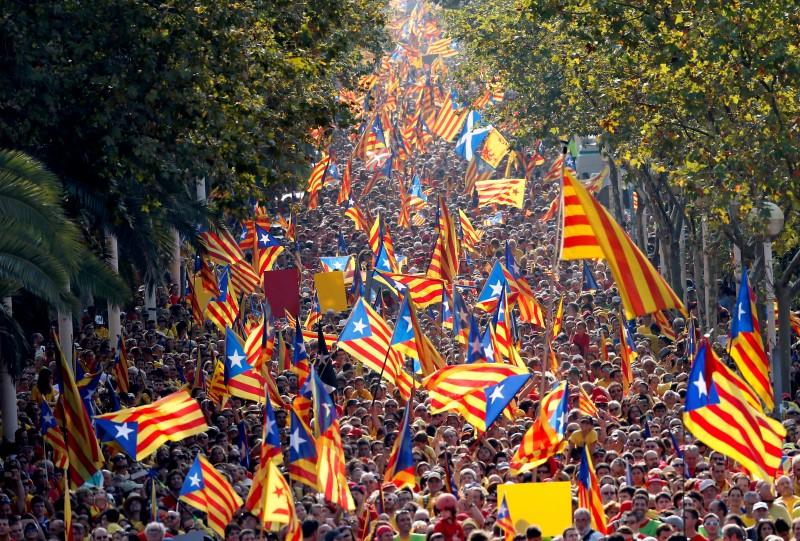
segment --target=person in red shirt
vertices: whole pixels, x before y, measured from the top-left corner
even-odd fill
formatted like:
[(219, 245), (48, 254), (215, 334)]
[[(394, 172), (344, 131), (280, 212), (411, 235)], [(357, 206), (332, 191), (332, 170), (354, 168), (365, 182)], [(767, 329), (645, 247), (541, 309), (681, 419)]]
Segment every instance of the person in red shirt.
[(585, 321), (579, 321), (576, 325), (575, 333), (573, 335), (570, 339), (570, 343), (577, 345), (580, 350), (581, 356), (586, 357), (590, 346), (590, 338), (587, 332), (587, 327)]
[(435, 508), (439, 517), (434, 526), (434, 533), (441, 533), (444, 537), (444, 541), (465, 541), (466, 537), (463, 528), (456, 518), (457, 510), (457, 500), (451, 493), (443, 493), (438, 496), (436, 501)]

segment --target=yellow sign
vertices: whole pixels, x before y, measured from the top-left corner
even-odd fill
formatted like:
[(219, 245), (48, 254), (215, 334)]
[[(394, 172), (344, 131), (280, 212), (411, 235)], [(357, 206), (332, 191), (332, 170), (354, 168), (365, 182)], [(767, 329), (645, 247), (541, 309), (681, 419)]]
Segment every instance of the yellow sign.
[(536, 525), (541, 528), (543, 537), (560, 536), (565, 528), (572, 525), (572, 503), (571, 484), (567, 482), (548, 482), (544, 483), (498, 484), (498, 505), (505, 495), (511, 518), (517, 533), (524, 534), (527, 526)]
[(329, 310), (336, 312), (346, 310), (348, 306), (345, 293), (344, 278), (343, 271), (322, 272), (314, 274), (314, 281), (317, 294), (319, 300), (321, 313), (324, 314)]

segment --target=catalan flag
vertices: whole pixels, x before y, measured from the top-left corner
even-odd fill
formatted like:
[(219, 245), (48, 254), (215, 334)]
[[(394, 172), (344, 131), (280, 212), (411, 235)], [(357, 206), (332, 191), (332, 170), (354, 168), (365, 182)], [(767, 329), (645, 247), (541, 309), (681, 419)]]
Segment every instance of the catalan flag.
[(513, 253), (510, 248), (508, 242), (506, 242), (505, 249), (505, 265), (503, 268), (506, 281), (512, 298), (516, 298), (517, 305), (520, 313), (520, 318), (525, 322), (536, 326), (542, 328), (546, 326), (544, 311), (534, 296), (532, 289), (527, 280), (523, 275), (515, 260)]
[(471, 222), (468, 216), (464, 211), (459, 209), (459, 217), (462, 235), (462, 246), (467, 250), (476, 253), (482, 237), (482, 232), (476, 229)]
[(302, 529), (296, 513), (292, 491), (284, 476), (273, 462), (263, 460), (255, 475), (244, 507), (259, 518), (259, 522), (266, 531), (274, 524), (287, 524), (287, 531), (284, 541), (302, 541)]
[(224, 370), (224, 382), (230, 395), (257, 402), (263, 401), (263, 390), (266, 383), (263, 377), (252, 365), (248, 363), (244, 345), (241, 339), (229, 326), (226, 330)]
[(396, 273), (382, 272), (378, 273), (386, 279), (394, 283), (396, 289), (404, 289), (412, 298), (416, 306), (421, 309), (440, 302), (445, 288), (444, 280), (431, 278), (421, 275), (412, 275)]
[(661, 333), (674, 342), (677, 338), (677, 335), (667, 317), (662, 311), (658, 310), (652, 314), (653, 319), (658, 326)]
[(608, 534), (608, 529), (606, 523), (606, 518), (600, 493), (598, 480), (592, 462), (590, 454), (588, 450), (588, 446), (583, 446), (581, 461), (576, 479), (578, 486), (578, 506), (589, 510), (591, 517), (591, 524), (594, 529), (604, 535)]
[(755, 301), (755, 296), (749, 285), (747, 268), (743, 268), (742, 277), (731, 325), (730, 338), (730, 354), (744, 378), (763, 402), (768, 410), (774, 409), (774, 394), (770, 379), (769, 360), (763, 344), (756, 314)]
[(98, 472), (103, 463), (103, 457), (92, 426), (71, 370), (61, 350), (57, 335), (54, 330), (52, 334), (56, 349), (56, 376), (61, 392), (56, 410), (56, 414), (63, 430), (69, 465), (68, 476), (73, 489), (77, 489)]
[(221, 409), (229, 397), (228, 390), (225, 384), (224, 378), (225, 368), (225, 363), (219, 360), (214, 366), (210, 382), (208, 386), (208, 397)]
[(478, 150), (487, 138), (490, 132), (495, 129), (491, 125), (478, 127), (481, 120), (481, 115), (475, 111), (470, 111), (467, 117), (460, 136), (455, 148), (455, 152), (464, 159), (470, 162), (475, 156), (479, 156)]
[(233, 236), (227, 229), (222, 228), (216, 232), (209, 230), (202, 231), (199, 236), (200, 241), (204, 246), (210, 259), (222, 265), (231, 265), (240, 261), (244, 260), (244, 255), (236, 240)]
[(628, 396), (633, 380), (632, 364), (638, 355), (629, 333), (621, 318), (619, 328), (621, 366), (623, 391), (624, 395)]
[(266, 272), (271, 270), (278, 258), (284, 251), (284, 247), (277, 238), (270, 234), (268, 230), (257, 227), (256, 229), (258, 236), (257, 249), (258, 247), (258, 275), (261, 276)]
[(306, 485), (314, 490), (318, 490), (318, 486), (316, 469), (317, 459), (316, 443), (307, 424), (302, 421), (302, 416), (298, 413), (293, 403), (290, 414), (290, 434), (288, 472), (292, 480)]
[(382, 214), (378, 214), (369, 232), (369, 243), (375, 257), (375, 268), (391, 272), (398, 272), (398, 267), (394, 251), (393, 242), (388, 227), (383, 219)]
[(352, 190), (352, 163), (351, 159), (348, 159), (342, 176), (339, 193), (337, 197), (337, 205), (344, 203), (351, 198)]
[(425, 54), (427, 56), (436, 55), (440, 55), (444, 57), (450, 57), (458, 53), (452, 47), (452, 38), (443, 38), (431, 42), (428, 46), (428, 48)]
[(569, 399), (570, 393), (566, 382), (562, 382), (547, 394), (542, 400), (540, 407), (540, 414), (525, 434), (510, 463), (512, 473), (516, 475), (532, 470), (552, 456), (562, 451), (566, 447), (565, 432), (569, 407)]
[(414, 490), (417, 484), (415, 474), (416, 466), (412, 452), (412, 436), (410, 427), (411, 421), (412, 404), (409, 402), (406, 406), (401, 424), (386, 465), (384, 477), (385, 482), (394, 484), (398, 489), (407, 488)]
[(402, 355), (389, 347), (392, 331), (387, 323), (361, 297), (356, 303), (342, 331), (339, 336), (338, 347), (344, 350), (376, 373), (382, 373), (384, 379), (399, 389), (402, 397), (406, 400), (411, 396), (412, 377), (404, 370)]
[(446, 141), (451, 142), (460, 134), (463, 125), (466, 119), (467, 111), (465, 108), (459, 108), (456, 97), (454, 92), (450, 92), (447, 96), (439, 111), (436, 121), (432, 127), (432, 132)]
[(234, 513), (242, 506), (243, 502), (231, 485), (229, 480), (222, 474), (202, 455), (198, 454), (193, 464), (187, 473), (178, 499), (207, 514), (208, 526), (223, 539), (225, 536), (225, 528), (232, 520)]
[(309, 378), (314, 404), (314, 413), (317, 442), (317, 475), (319, 482), (319, 489), (326, 500), (348, 511), (355, 511), (355, 504), (350, 491), (347, 480), (345, 458), (335, 404), (312, 366)]
[(769, 481), (773, 479), (780, 466), (785, 429), (779, 422), (767, 416), (752, 405), (742, 391), (743, 382), (717, 359), (707, 339), (700, 342), (690, 375), (683, 419), (686, 426), (695, 436), (711, 448), (737, 461), (753, 476)]
[(206, 314), (209, 319), (222, 330), (228, 327), (231, 327), (238, 316), (239, 308), (234, 289), (230, 280), (230, 267), (225, 267), (219, 279), (219, 295), (210, 301), (206, 307)]
[(204, 415), (197, 401), (191, 397), (189, 391), (184, 389), (171, 394), (150, 404), (95, 416), (96, 426), (103, 440), (115, 442), (136, 461), (144, 460), (155, 452), (167, 442), (177, 442), (189, 437), (205, 432), (208, 428)]
[(465, 193), (471, 196), (475, 188), (476, 181), (490, 179), (495, 169), (485, 163), (477, 154), (468, 164), (465, 174)]
[(631, 318), (661, 310), (674, 308), (685, 311), (681, 301), (638, 248), (600, 203), (591, 196), (571, 172), (565, 171), (563, 179), (562, 204), (563, 212), (561, 254), (561, 260), (602, 258), (606, 260), (619, 289), (627, 317)]
[(416, 313), (415, 304), (411, 296), (406, 295), (401, 306), (390, 343), (390, 347), (402, 354), (419, 361), (422, 373), (426, 375), (432, 374), (436, 370), (445, 366), (445, 362), (439, 353), (427, 337), (422, 333)]
[(114, 358), (112, 372), (119, 392), (124, 393), (129, 393), (129, 379), (127, 353), (124, 341), (121, 336), (117, 336), (117, 346)]
[(470, 330), (470, 324), (472, 316), (471, 312), (468, 308), (463, 296), (457, 287), (453, 287), (453, 323), (452, 325), (454, 337), (457, 342), (463, 344), (467, 344)]
[(40, 432), (43, 438), (43, 442), (51, 447), (53, 453), (52, 460), (55, 467), (61, 469), (66, 469), (68, 465), (68, 454), (63, 435), (49, 406), (46, 401), (42, 401), (40, 407)]
[[(429, 393), (431, 414), (446, 411), (454, 411), (460, 413), (466, 421), (480, 430), (485, 430), (497, 416), (491, 416), (502, 403), (496, 400), (511, 400), (522, 385), (516, 386), (522, 379), (508, 380), (513, 376), (522, 376), (529, 377), (529, 371), (511, 365), (499, 363), (475, 363), (469, 364), (448, 366), (437, 371), (423, 380), (423, 384)], [(497, 391), (496, 386), (506, 386)], [(497, 413), (503, 412), (505, 404)], [(498, 399), (492, 398), (493, 393)]]
[(370, 229), (369, 223), (362, 209), (354, 202), (349, 202), (344, 214), (347, 217), (353, 221), (357, 231), (361, 231), (365, 233), (368, 233)]
[(315, 290), (313, 298), (312, 304), (303, 326), (306, 330), (314, 330), (314, 326), (322, 321), (322, 314), (321, 314), (318, 296)]
[(595, 291), (600, 289), (600, 288), (597, 282), (587, 261), (584, 261), (583, 263), (582, 282), (581, 291)]
[(516, 530), (513, 523), (507, 503), (505, 493), (502, 499), (498, 505), (498, 508), (495, 525), (499, 527), (503, 531), (504, 537), (506, 541), (513, 541), (516, 535)]
[(493, 348), (496, 353), (501, 355), (506, 358), (511, 358), (511, 350), (514, 346), (512, 342), (511, 329), (509, 319), (511, 315), (509, 312), (506, 297), (506, 288), (504, 287), (496, 306), (492, 319), (492, 325), (494, 332), (494, 341)]
[(260, 279), (249, 262), (245, 261), (240, 261), (230, 267), (230, 279), (232, 284), (236, 291), (245, 294), (254, 293), (260, 284)]
[(328, 154), (323, 154), (322, 159), (313, 166), (309, 177), (306, 191), (309, 193), (309, 208), (316, 208), (316, 205), (312, 201), (316, 202), (316, 197), (319, 191), (322, 189), (327, 170), (331, 162), (330, 158)]
[(454, 220), (446, 205), (444, 197), (440, 195), (438, 205), (438, 236), (427, 272), (427, 276), (453, 283), (459, 273), (460, 243), (458, 237)]
[(295, 336), (293, 346), (292, 371), (298, 376), (298, 386), (302, 386), (308, 377), (310, 368), (309, 358), (306, 350), (303, 333), (298, 321), (296, 321), (295, 328)]
[(262, 466), (267, 462), (272, 461), (280, 464), (283, 460), (283, 455), (281, 445), (280, 430), (277, 425), (274, 411), (269, 398), (265, 401), (265, 407), (264, 424), (262, 432), (262, 440), (260, 454), (260, 458)]
[(507, 278), (506, 273), (501, 262), (496, 261), (478, 297), (475, 307), (485, 311), (490, 311), (494, 309), (499, 298), (503, 290), (507, 285)]
[(493, 205), (504, 205), (522, 209), (524, 205), (525, 190), (526, 182), (526, 178), (505, 178), (503, 179), (493, 179), (479, 180), (475, 182), (475, 188), (478, 193), (478, 207), (485, 207)]

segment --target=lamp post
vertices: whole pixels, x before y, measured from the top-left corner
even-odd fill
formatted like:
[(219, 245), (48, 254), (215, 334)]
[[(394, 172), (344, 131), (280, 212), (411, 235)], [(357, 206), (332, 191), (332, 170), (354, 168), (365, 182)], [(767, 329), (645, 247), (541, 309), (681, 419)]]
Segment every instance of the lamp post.
[(763, 248), (764, 252), (765, 284), (766, 293), (765, 298), (767, 310), (767, 350), (770, 357), (776, 403), (780, 403), (784, 392), (788, 391), (789, 374), (788, 366), (781, 362), (779, 352), (776, 347), (776, 335), (775, 312), (774, 308), (775, 296), (772, 257), (772, 241), (781, 233), (784, 223), (784, 216), (782, 210), (776, 204), (767, 201), (762, 203), (753, 211), (758, 213), (763, 221), (764, 231)]

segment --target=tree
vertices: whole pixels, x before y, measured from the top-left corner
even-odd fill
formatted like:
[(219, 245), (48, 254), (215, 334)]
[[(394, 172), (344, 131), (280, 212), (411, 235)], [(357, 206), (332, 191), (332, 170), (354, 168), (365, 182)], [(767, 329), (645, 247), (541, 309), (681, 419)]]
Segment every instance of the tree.
[[(107, 265), (91, 252), (83, 242), (81, 233), (77, 225), (66, 217), (62, 204), (62, 190), (57, 178), (38, 162), (19, 152), (1, 150), (0, 155), (0, 229), (3, 233), (0, 237), (0, 298), (8, 298), (23, 289), (47, 302), (55, 309), (77, 310), (79, 296), (97, 294), (120, 303), (126, 299), (126, 286)], [(12, 378), (20, 372), (22, 358), (28, 347), (26, 337), (5, 304), (0, 304), (0, 374), (2, 378), (1, 393), (13, 399), (3, 405), (3, 413), (6, 427), (15, 426), (16, 403)]]
[[(494, 77), (517, 97), (493, 112), (498, 122), (516, 120), (514, 135), (524, 140), (563, 133), (599, 133), (613, 157), (623, 164), (655, 219), (660, 239), (675, 248), (680, 223), (709, 216), (709, 226), (745, 248), (755, 242), (733, 226), (760, 200), (779, 201), (789, 221), (778, 243), (780, 253), (794, 253), (797, 242), (798, 163), (800, 159), (797, 118), (800, 111), (797, 80), (800, 8), (794, 2), (657, 1), (633, 3), (608, 0), (589, 2), (582, 0), (491, 0), (464, 3), (463, 9), (448, 10), (449, 30), (464, 47), (466, 58), (460, 69), (465, 88), (476, 79)], [(673, 285), (684, 255), (669, 258)], [(730, 216), (734, 201), (742, 216)]]
[[(348, 121), (346, 110), (338, 101), (339, 88), (349, 86), (383, 45), (384, 2), (364, 0), (294, 2), (250, 0), (230, 2), (176, 0), (171, 2), (46, 0), (35, 3), (13, 0), (0, 5), (0, 66), (5, 76), (0, 92), (0, 145), (20, 148), (42, 160), (58, 175), (70, 192), (69, 207), (99, 247), (106, 231), (118, 237), (121, 260), (153, 282), (164, 268), (171, 244), (171, 227), (190, 239), (211, 213), (242, 212), (249, 197), (263, 198), (269, 191), (304, 179), (312, 149), (308, 132), (313, 128)], [(211, 210), (194, 204), (196, 178), (213, 185), (215, 196)]]

